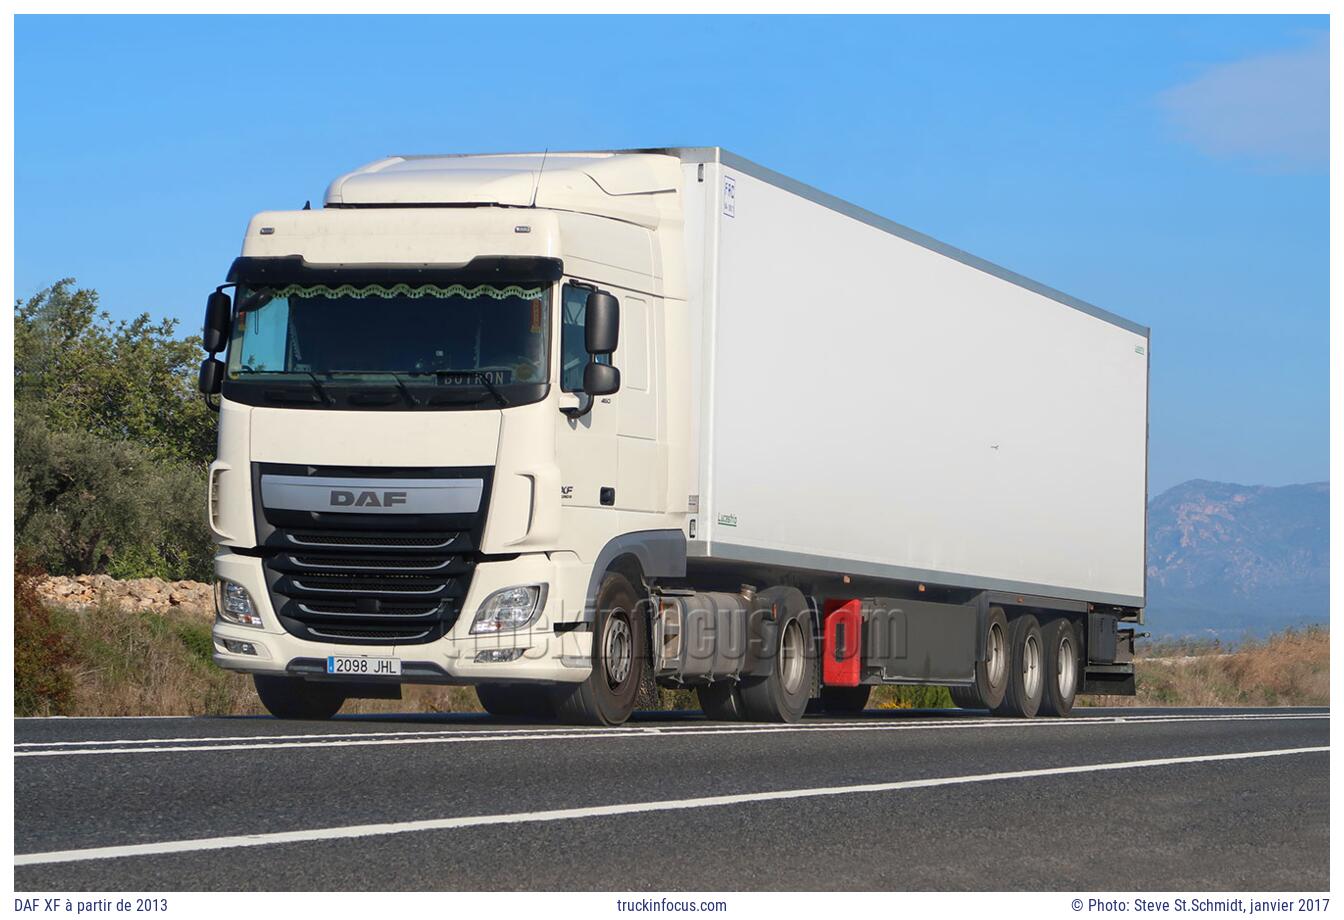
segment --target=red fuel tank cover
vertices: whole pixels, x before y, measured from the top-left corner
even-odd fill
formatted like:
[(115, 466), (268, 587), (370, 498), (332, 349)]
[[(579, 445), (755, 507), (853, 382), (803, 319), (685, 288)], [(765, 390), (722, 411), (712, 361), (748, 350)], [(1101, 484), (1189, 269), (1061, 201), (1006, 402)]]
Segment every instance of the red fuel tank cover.
[(824, 603), (823, 652), (822, 680), (825, 686), (856, 686), (860, 684), (861, 668), (862, 605), (860, 599), (829, 599)]

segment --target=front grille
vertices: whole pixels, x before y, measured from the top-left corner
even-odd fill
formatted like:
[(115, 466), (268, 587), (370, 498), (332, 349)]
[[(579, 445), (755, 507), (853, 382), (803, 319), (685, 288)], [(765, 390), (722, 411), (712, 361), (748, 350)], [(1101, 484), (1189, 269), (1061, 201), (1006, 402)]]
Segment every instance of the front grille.
[(475, 561), (465, 550), (471, 545), (469, 535), (456, 532), (425, 534), (381, 534), (358, 532), (303, 532), (297, 541), (293, 532), (278, 531), (270, 546), (302, 544), (303, 551), (270, 551), (264, 560), (273, 602), (285, 629), (300, 637), (357, 644), (417, 644), (442, 637), (457, 619)]
[[(490, 468), (425, 468), (325, 467), (256, 463), (252, 467), (258, 537), (272, 603), (284, 629), (299, 638), (367, 645), (430, 643), (446, 634), (460, 614), (476, 562), (493, 472)], [(480, 505), (473, 511), (447, 505), (413, 505), (399, 510), (350, 512), (309, 506), (293, 492), (276, 491), (276, 508), (265, 505), (266, 477), (302, 493), (304, 477), (314, 477), (321, 489), (348, 481), (351, 488), (394, 480), (412, 485), (421, 480), (475, 479), (481, 483)]]

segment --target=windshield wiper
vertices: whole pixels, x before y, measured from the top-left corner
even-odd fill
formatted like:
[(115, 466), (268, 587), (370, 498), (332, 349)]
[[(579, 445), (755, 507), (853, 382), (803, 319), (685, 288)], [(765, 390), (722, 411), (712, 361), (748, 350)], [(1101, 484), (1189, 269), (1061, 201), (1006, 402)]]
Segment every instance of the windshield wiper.
[(327, 370), (328, 376), (339, 374), (373, 374), (384, 375), (392, 377), (398, 389), (412, 407), (418, 407), (420, 402), (409, 389), (401, 375), (395, 372), (389, 371), (338, 370)]
[(452, 376), (467, 376), (474, 377), (490, 394), (496, 401), (501, 408), (509, 406), (510, 402), (503, 394), (490, 380), (486, 372), (478, 369), (457, 370), (453, 369), (439, 369), (434, 371), (412, 372), (411, 376), (435, 376), (439, 383), (447, 383)]
[(304, 371), (300, 372), (306, 374), (310, 379), (314, 388), (324, 404), (332, 405), (334, 402), (329, 396), (316, 374), (310, 371)]

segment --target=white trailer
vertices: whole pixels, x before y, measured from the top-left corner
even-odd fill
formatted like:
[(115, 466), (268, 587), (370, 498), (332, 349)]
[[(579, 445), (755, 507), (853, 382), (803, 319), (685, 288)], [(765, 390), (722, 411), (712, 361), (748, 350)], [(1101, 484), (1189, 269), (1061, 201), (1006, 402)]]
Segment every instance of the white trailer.
[(207, 309), (207, 359), (201, 389), (221, 399), (219, 460), (211, 467), (211, 523), (220, 546), (216, 662), (256, 674), (261, 697), (277, 715), (329, 716), (351, 695), (395, 695), (406, 682), (473, 683), (489, 711), (619, 724), (653, 683), (694, 687), (711, 717), (795, 720), (808, 705), (835, 712), (861, 708), (878, 683), (948, 685), (957, 704), (1011, 715), (1067, 714), (1078, 692), (1133, 693), (1132, 630), (1144, 607), (1148, 330), (713, 147), (588, 153), (388, 158), (335, 180), (321, 209), (260, 214), (250, 224), (241, 256)]

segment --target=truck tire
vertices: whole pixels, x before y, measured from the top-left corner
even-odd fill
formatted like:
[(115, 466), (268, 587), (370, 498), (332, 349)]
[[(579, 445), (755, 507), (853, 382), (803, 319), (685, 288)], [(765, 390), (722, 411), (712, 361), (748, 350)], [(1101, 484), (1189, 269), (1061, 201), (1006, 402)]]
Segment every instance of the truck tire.
[(743, 678), (739, 690), (746, 719), (755, 721), (796, 723), (802, 718), (812, 694), (816, 661), (812, 649), (812, 634), (810, 610), (804, 595), (797, 588), (777, 587), (760, 592), (756, 597), (756, 609), (773, 608), (775, 624), (773, 648), (769, 649), (768, 673), (764, 676)]
[(974, 710), (990, 709), (982, 701), (976, 686), (950, 686), (948, 690), (954, 705), (961, 709)]
[(823, 712), (830, 714), (852, 714), (860, 712), (866, 709), (872, 688), (868, 684), (851, 687), (823, 687), (820, 692), (819, 699), (820, 707)]
[(1081, 669), (1080, 644), (1072, 622), (1068, 618), (1060, 617), (1046, 624), (1042, 631), (1044, 665), (1044, 690), (1040, 710), (1041, 715), (1062, 717), (1070, 714), (1076, 699)]
[(1008, 638), (1010, 667), (1005, 694), (1001, 704), (993, 710), (995, 714), (1023, 718), (1033, 718), (1039, 710), (1044, 690), (1045, 676), (1043, 643), (1039, 623), (1033, 615), (1023, 614), (1009, 620)]
[(551, 691), (557, 717), (566, 723), (600, 725), (620, 725), (628, 719), (633, 710), (646, 669), (647, 659), (647, 622), (635, 590), (623, 575), (611, 572), (603, 580), (597, 593), (592, 655), (592, 672), (586, 680), (578, 684), (558, 686)]
[(275, 718), (297, 720), (326, 720), (337, 714), (347, 698), (338, 688), (296, 677), (254, 674), (253, 678), (258, 697), (268, 712)]
[(1010, 658), (1008, 644), (1008, 622), (1002, 607), (990, 607), (986, 618), (985, 633), (986, 659), (975, 664), (975, 683), (970, 686), (948, 688), (953, 701), (959, 708), (993, 710), (1001, 704), (1007, 688)]
[(474, 690), (484, 711), (497, 718), (552, 719), (556, 715), (549, 688), (521, 685), (495, 684), (478, 684)]
[(738, 685), (729, 681), (721, 681), (697, 687), (697, 695), (703, 713), (707, 719), (717, 721), (741, 721), (746, 719)]

